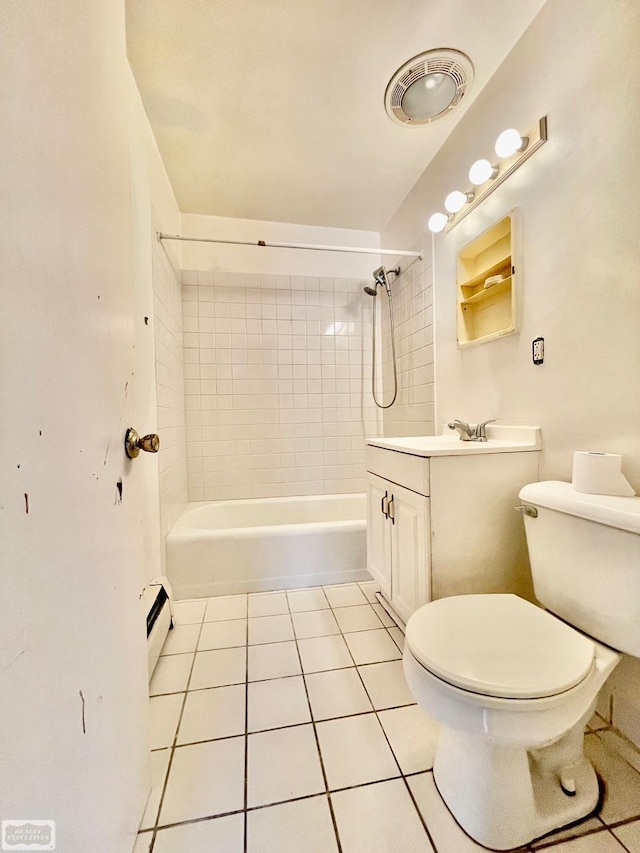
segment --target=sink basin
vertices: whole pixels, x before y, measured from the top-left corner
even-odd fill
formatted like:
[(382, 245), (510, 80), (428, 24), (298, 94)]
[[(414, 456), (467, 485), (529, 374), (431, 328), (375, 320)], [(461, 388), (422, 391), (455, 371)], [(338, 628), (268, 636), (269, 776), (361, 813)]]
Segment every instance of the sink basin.
[(540, 427), (530, 426), (490, 425), (486, 428), (488, 440), (484, 442), (460, 441), (458, 434), (448, 430), (445, 434), (436, 436), (390, 437), (367, 439), (367, 444), (373, 446), (421, 457), (456, 455), (471, 455), (493, 453), (533, 451), (540, 450), (541, 446)]

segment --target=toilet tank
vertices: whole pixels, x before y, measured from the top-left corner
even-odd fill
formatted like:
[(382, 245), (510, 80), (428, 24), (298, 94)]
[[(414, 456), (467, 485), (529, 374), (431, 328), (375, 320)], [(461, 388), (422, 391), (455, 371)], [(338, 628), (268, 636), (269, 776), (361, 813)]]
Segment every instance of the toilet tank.
[(578, 629), (621, 652), (640, 657), (640, 497), (619, 497), (583, 494), (575, 491), (570, 483), (549, 481), (525, 485), (519, 493), (522, 504), (536, 508), (538, 515), (524, 514), (525, 528), (535, 595), (541, 605)]

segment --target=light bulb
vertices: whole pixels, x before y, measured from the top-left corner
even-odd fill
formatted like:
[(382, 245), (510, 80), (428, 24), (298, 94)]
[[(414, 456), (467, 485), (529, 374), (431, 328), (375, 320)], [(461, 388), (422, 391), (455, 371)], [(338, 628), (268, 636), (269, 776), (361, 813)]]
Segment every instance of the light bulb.
[(473, 163), (469, 171), (469, 179), (471, 183), (477, 186), (482, 185), (491, 178), (495, 178), (498, 173), (498, 168), (493, 166), (489, 160), (485, 159), (480, 159)]
[(444, 229), (448, 222), (449, 218), (446, 214), (440, 212), (436, 212), (430, 217), (428, 221), (428, 226), (430, 230), (434, 233), (440, 232)]
[(523, 150), (527, 147), (528, 141), (528, 137), (522, 137), (516, 129), (511, 128), (502, 132), (497, 139), (495, 145), (495, 151), (497, 156), (501, 158), (506, 158), (510, 157), (517, 152)]
[(445, 209), (450, 213), (454, 214), (458, 212), (463, 208), (465, 204), (473, 200), (474, 194), (472, 193), (464, 193), (460, 191), (453, 191), (447, 195), (444, 203), (445, 205)]

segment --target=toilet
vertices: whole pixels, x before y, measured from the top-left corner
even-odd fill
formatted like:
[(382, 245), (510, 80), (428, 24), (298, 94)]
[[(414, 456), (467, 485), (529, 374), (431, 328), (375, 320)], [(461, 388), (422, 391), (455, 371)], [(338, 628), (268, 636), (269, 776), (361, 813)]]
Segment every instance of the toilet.
[(434, 779), (441, 796), (460, 826), (478, 843), (494, 850), (509, 850), (591, 814), (599, 802), (599, 785), (594, 769), (583, 753), (583, 728), (594, 711), (598, 692), (625, 652), (640, 658), (640, 497), (614, 497), (577, 493), (569, 483), (552, 481), (527, 485), (520, 491), (535, 594), (540, 607), (512, 594), (461, 595), (436, 600), (416, 610), (407, 623), (403, 666), (408, 685), (418, 704), (442, 725), (434, 761)]

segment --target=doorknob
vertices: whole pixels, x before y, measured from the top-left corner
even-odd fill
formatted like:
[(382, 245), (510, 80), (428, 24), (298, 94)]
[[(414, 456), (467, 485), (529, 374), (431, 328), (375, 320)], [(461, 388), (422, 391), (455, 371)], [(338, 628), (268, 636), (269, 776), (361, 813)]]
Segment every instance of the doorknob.
[(134, 428), (128, 428), (126, 432), (124, 442), (126, 455), (131, 459), (136, 458), (141, 450), (152, 453), (157, 453), (160, 445), (159, 435), (151, 433), (141, 437)]

